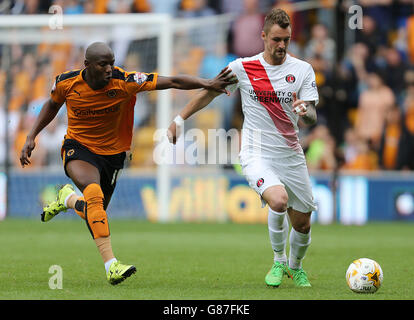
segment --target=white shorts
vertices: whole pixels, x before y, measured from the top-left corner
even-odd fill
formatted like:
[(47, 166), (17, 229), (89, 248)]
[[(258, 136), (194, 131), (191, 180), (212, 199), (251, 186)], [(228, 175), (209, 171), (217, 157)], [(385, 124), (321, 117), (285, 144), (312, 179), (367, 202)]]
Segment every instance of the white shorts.
[(303, 154), (299, 154), (278, 160), (274, 159), (265, 159), (254, 156), (240, 159), (243, 173), (249, 184), (261, 197), (263, 207), (267, 204), (262, 197), (263, 192), (269, 187), (279, 185), (284, 186), (288, 195), (288, 208), (292, 208), (297, 211), (305, 213), (315, 211), (317, 208), (313, 198), (310, 180), (305, 158)]

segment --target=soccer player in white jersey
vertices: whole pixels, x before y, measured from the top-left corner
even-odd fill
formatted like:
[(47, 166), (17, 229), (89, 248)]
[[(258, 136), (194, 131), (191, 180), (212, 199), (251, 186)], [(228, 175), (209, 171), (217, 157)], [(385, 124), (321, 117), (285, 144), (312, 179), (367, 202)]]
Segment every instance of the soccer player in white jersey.
[[(264, 42), (264, 52), (252, 57), (238, 59), (232, 62), (228, 66), (239, 81), (227, 89), (231, 91), (240, 89), (242, 100), (242, 108), (244, 116), (241, 149), (239, 156), (243, 172), (250, 185), (261, 197), (263, 207), (267, 203), (269, 208), (268, 219), (268, 227), (271, 245), (274, 252), (273, 264), (265, 279), (267, 285), (277, 287), (281, 284), (284, 275), (290, 276), (298, 287), (311, 287), (306, 273), (302, 267), (302, 261), (311, 241), (311, 214), (316, 208), (313, 197), (304, 153), (299, 143), (297, 122), (300, 118), (309, 125), (315, 124), (317, 119), (315, 107), (318, 101), (318, 93), (315, 81), (315, 75), (311, 65), (289, 55), (287, 51), (291, 36), (290, 18), (282, 9), (274, 9), (266, 16), (261, 36)], [(168, 128), (169, 141), (175, 143), (177, 138), (177, 127), (186, 119), (209, 104), (219, 93), (202, 89), (181, 111)], [(286, 246), (288, 238), (290, 247), (288, 256)], [(292, 228), (289, 235), (289, 218)]]

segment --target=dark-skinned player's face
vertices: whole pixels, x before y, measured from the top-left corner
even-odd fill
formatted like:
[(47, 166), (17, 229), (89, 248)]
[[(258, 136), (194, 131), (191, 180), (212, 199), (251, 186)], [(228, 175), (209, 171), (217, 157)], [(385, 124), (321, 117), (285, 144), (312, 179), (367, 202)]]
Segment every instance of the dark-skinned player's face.
[(106, 86), (109, 82), (111, 80), (114, 67), (114, 61), (115, 63), (114, 55), (111, 53), (104, 54), (98, 55), (90, 61), (85, 61), (85, 65), (88, 69), (91, 76), (94, 82), (102, 86)]

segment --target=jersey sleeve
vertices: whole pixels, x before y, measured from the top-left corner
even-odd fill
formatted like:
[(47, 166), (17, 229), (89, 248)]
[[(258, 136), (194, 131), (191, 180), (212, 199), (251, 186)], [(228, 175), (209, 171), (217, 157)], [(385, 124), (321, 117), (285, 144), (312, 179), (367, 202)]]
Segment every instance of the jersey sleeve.
[(60, 76), (61, 75), (57, 76), (54, 82), (52, 87), (50, 96), (51, 98), (55, 103), (62, 104), (65, 102), (66, 98), (66, 92), (64, 84), (58, 80)]
[(302, 85), (299, 91), (299, 97), (301, 100), (308, 101), (315, 101), (315, 105), (317, 105), (319, 100), (318, 90), (317, 89), (315, 75), (314, 71), (311, 65), (308, 65), (308, 68)]
[(137, 94), (138, 92), (155, 90), (157, 82), (158, 77), (158, 73), (151, 73), (133, 72), (129, 72), (127, 75), (126, 81), (126, 85), (128, 93), (133, 94)]
[[(233, 61), (228, 64), (228, 68), (231, 69), (233, 74), (239, 79), (240, 79), (240, 66), (239, 59)], [(239, 87), (239, 83), (237, 81), (237, 83), (229, 85), (225, 88), (231, 93), (234, 93), (238, 88)]]

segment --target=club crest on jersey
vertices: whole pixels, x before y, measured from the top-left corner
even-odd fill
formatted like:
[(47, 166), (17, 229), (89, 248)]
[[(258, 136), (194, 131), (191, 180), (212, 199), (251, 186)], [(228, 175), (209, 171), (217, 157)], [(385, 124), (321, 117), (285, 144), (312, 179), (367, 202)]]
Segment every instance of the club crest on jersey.
[(290, 74), (285, 77), (286, 82), (290, 83), (294, 83), (295, 81), (296, 80), (294, 75), (292, 74)]
[(264, 181), (264, 180), (265, 179), (262, 178), (258, 179), (256, 185), (258, 186), (256, 187), (261, 187), (263, 185)]
[(134, 74), (134, 80), (140, 85), (148, 79), (147, 75), (143, 73), (138, 72)]
[(110, 90), (107, 92), (107, 96), (111, 98), (115, 97), (117, 93), (116, 94), (116, 90), (112, 90), (114, 89)]

